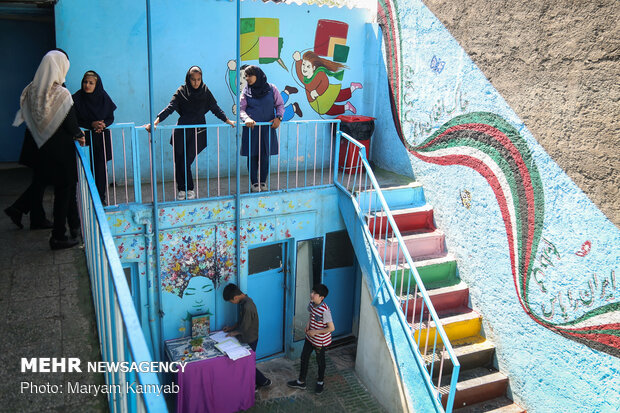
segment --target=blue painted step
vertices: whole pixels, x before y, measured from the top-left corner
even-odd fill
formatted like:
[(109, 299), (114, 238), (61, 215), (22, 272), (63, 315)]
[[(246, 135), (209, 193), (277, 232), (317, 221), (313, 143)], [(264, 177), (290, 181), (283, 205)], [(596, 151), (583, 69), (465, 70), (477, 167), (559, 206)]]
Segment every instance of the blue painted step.
[[(389, 208), (395, 210), (399, 209), (421, 207), (425, 205), (426, 203), (422, 185), (416, 182), (413, 182), (407, 185), (382, 189), (382, 193)], [(381, 210), (381, 205), (376, 195), (374, 190), (358, 193), (356, 198), (363, 213), (367, 213), (375, 211)]]

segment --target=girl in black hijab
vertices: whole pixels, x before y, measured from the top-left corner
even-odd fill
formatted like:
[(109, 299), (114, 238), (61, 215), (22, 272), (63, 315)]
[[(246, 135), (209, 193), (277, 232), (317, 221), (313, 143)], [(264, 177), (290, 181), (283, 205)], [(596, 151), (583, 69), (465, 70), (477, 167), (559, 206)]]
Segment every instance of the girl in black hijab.
[(77, 115), (79, 126), (89, 130), (86, 134), (87, 144), (91, 146), (91, 161), (96, 185), (103, 204), (105, 205), (107, 186), (107, 162), (112, 159), (112, 149), (111, 134), (107, 127), (114, 122), (114, 111), (117, 107), (103, 88), (102, 79), (96, 72), (89, 70), (83, 76), (81, 89), (72, 95)]
[[(154, 128), (176, 110), (180, 116), (176, 125), (191, 125), (206, 124), (205, 114), (210, 111), (218, 118), (227, 124), (234, 127), (235, 123), (227, 118), (208, 88), (202, 81), (202, 70), (197, 66), (192, 66), (187, 72), (184, 85), (180, 86), (174, 94), (168, 106), (160, 112), (154, 122)], [(195, 158), (207, 145), (206, 128), (192, 128), (188, 129), (175, 129), (170, 142), (174, 148), (175, 171), (177, 188), (177, 200), (195, 199), (194, 186), (191, 165)], [(144, 127), (150, 132), (150, 124)]]

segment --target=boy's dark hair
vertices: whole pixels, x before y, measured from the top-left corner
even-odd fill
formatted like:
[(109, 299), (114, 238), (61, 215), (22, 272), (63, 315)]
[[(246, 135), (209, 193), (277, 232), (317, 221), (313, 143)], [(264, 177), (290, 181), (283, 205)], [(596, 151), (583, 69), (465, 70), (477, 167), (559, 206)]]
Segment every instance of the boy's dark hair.
[(323, 284), (315, 284), (313, 287), (313, 291), (324, 298), (326, 298), (329, 292), (328, 287)]
[(231, 301), (235, 296), (242, 295), (243, 293), (236, 284), (230, 283), (224, 288), (223, 293), (223, 297), (225, 301)]

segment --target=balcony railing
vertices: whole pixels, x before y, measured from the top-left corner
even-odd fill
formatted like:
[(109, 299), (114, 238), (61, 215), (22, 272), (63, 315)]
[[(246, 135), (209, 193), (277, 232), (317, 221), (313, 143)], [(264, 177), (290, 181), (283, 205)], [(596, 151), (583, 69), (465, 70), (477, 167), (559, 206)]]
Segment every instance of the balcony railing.
[[(158, 202), (170, 202), (179, 201), (176, 181), (181, 181), (183, 188), (192, 187), (188, 180), (191, 173), (195, 199), (202, 199), (232, 196), (237, 194), (235, 173), (239, 161), (241, 174), (239, 194), (253, 193), (251, 185), (246, 157), (239, 155), (240, 142), (236, 144), (236, 130), (227, 125), (159, 125), (151, 135), (142, 127), (137, 127), (132, 122), (108, 126), (112, 136), (112, 159), (106, 163), (105, 173), (107, 206), (115, 206), (132, 203), (153, 202), (153, 187), (157, 185)], [(269, 169), (262, 192), (282, 191), (333, 184), (334, 142), (340, 120), (284, 121), (277, 130), (277, 154), (268, 156)], [(270, 123), (257, 123), (255, 128), (249, 132), (249, 146), (265, 139), (259, 127)], [(175, 149), (181, 151), (182, 162), (189, 165), (189, 173), (177, 177), (179, 169), (174, 154)], [(181, 149), (175, 147), (179, 142), (170, 138), (174, 131), (182, 131)], [(94, 165), (94, 154), (89, 150), (89, 164)], [(202, 134), (206, 141), (203, 148), (198, 136)], [(150, 139), (154, 139), (153, 152)], [(266, 158), (259, 158), (259, 164)], [(197, 156), (190, 162), (197, 151)]]

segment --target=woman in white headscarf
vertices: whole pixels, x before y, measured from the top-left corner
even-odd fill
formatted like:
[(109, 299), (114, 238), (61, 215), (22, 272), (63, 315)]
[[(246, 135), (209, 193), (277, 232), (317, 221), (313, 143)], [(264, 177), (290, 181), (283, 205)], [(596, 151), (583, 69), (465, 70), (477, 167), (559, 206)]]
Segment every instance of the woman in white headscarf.
[[(54, 185), (54, 221), (50, 243), (52, 249), (70, 248), (79, 242), (66, 236), (66, 224), (72, 189), (77, 183), (76, 158), (73, 141), (78, 140), (84, 145), (84, 136), (78, 125), (71, 94), (63, 85), (70, 65), (66, 53), (59, 50), (52, 50), (44, 56), (31, 83), (23, 90), (20, 100), (20, 109), (17, 113), (13, 126), (19, 126), (24, 121), (38, 148), (38, 162), (35, 171), (32, 185), (41, 188), (48, 182)], [(38, 189), (32, 192), (42, 196), (43, 191)]]

